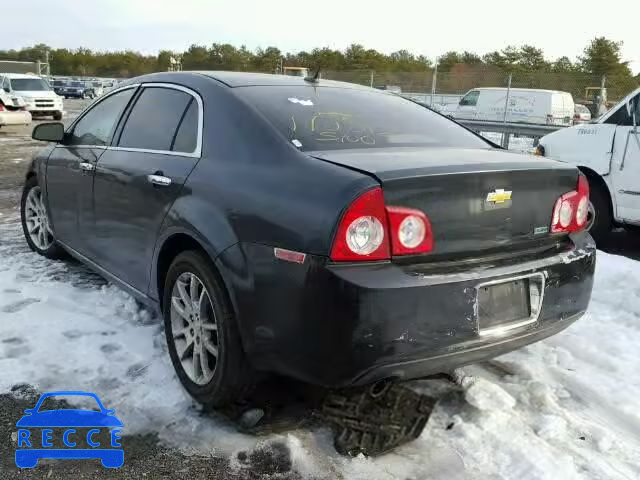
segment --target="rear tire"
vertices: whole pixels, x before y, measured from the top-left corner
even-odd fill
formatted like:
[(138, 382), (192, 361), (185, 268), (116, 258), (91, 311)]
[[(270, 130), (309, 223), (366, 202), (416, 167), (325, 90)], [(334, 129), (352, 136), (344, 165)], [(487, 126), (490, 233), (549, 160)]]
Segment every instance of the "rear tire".
[[(34, 175), (27, 180), (24, 187), (21, 202), (21, 221), (25, 238), (31, 250), (49, 259), (58, 259), (66, 257), (66, 253), (57, 243), (50, 227), (50, 223), (46, 209), (44, 199), (36, 176)], [(44, 230), (42, 234), (38, 235), (41, 229)]]
[[(172, 363), (183, 386), (192, 397), (207, 409), (231, 405), (242, 400), (253, 386), (253, 370), (250, 366), (243, 349), (234, 311), (223, 284), (207, 256), (200, 251), (193, 250), (180, 253), (173, 261), (166, 276), (163, 299), (163, 313), (166, 339)], [(207, 364), (205, 369), (201, 355), (203, 355)], [(198, 297), (198, 302), (189, 301)], [(191, 291), (195, 283), (195, 294)]]
[(592, 216), (589, 220), (590, 225), (589, 232), (597, 242), (601, 242), (607, 239), (611, 232), (612, 228), (612, 215), (609, 197), (607, 193), (603, 191), (602, 187), (594, 183), (596, 182), (590, 182), (590, 196), (589, 215)]

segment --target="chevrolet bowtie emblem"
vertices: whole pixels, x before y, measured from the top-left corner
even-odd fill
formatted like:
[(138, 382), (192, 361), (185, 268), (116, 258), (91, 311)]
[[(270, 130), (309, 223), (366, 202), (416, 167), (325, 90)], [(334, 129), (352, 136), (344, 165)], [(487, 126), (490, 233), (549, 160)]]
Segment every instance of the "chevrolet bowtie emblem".
[(510, 199), (511, 201), (512, 191), (506, 191), (503, 189), (496, 189), (496, 190), (487, 194), (486, 201), (491, 202), (495, 204), (499, 204), (504, 203)]

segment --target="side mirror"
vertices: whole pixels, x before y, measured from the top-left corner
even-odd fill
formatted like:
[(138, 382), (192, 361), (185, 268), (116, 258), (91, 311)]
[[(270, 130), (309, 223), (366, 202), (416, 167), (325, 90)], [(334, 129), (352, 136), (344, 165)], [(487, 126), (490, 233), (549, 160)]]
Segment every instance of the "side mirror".
[(9, 87), (4, 87), (3, 89), (6, 93), (10, 93), (10, 91), (11, 91)]
[(32, 135), (32, 139), (37, 140), (51, 142), (55, 142), (60, 143), (64, 138), (64, 125), (59, 122), (51, 122), (49, 123), (44, 123), (37, 125), (33, 130)]

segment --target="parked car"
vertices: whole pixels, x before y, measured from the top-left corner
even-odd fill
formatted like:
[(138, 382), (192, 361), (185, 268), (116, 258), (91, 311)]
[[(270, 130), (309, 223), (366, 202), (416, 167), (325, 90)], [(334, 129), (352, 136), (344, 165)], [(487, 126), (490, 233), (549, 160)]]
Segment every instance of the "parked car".
[(163, 314), (170, 357), (183, 386), (199, 402), (213, 407), (237, 400), (251, 386), (255, 370), (282, 374), (322, 386), (366, 385), (383, 379), (404, 380), (421, 377), (497, 356), (559, 332), (583, 315), (590, 300), (595, 262), (595, 245), (585, 228), (588, 197), (587, 182), (575, 166), (492, 148), (487, 141), (439, 114), (393, 94), (351, 84), (289, 76), (225, 72), (175, 72), (148, 75), (129, 80), (91, 105), (65, 130), (61, 123), (38, 125), (32, 138), (55, 143), (36, 156), (26, 178), (21, 209), (25, 237), (32, 250), (52, 259), (68, 252)]
[(68, 81), (64, 80), (62, 80), (54, 79), (51, 83), (50, 81), (53, 91), (59, 96), (64, 96), (64, 90), (67, 86)]
[(574, 125), (590, 122), (592, 118), (590, 110), (586, 106), (579, 104), (575, 104)]
[[(565, 125), (571, 125), (575, 112), (574, 102), (571, 94), (566, 92), (546, 90), (513, 88), (509, 90), (505, 88), (476, 88), (468, 92), (457, 104), (445, 106), (441, 113), (457, 119), (469, 119), (493, 121), (504, 121), (506, 105), (506, 121), (540, 124)], [(509, 95), (507, 107), (507, 95)]]
[(3, 90), (0, 90), (0, 127), (10, 125), (27, 125), (31, 123), (32, 119), (31, 115), (26, 108), (26, 104), (21, 97), (13, 96), (7, 93)]
[(104, 92), (104, 86), (103, 82), (99, 81), (92, 81), (91, 83), (95, 97), (103, 96)]
[(92, 83), (87, 81), (70, 81), (65, 87), (62, 94), (66, 99), (71, 98), (92, 99), (97, 97), (95, 89)]
[(614, 225), (631, 226), (640, 226), (640, 89), (636, 89), (603, 116), (591, 123), (560, 130), (542, 138), (537, 148), (537, 154), (557, 159), (575, 165), (587, 176), (590, 186), (589, 222), (588, 227), (596, 240), (606, 238)]
[(8, 73), (2, 75), (0, 79), (0, 83), (4, 92), (12, 95), (21, 97), (25, 102), (26, 109), (30, 112), (32, 116), (50, 116), (57, 120), (61, 120), (63, 113), (63, 101), (51, 88), (49, 84), (41, 78), (33, 75), (23, 74)]

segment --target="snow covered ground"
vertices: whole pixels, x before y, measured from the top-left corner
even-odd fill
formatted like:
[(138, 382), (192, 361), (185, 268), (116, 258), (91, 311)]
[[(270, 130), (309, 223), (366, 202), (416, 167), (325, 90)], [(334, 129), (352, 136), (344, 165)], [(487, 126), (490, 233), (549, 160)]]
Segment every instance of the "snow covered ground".
[[(519, 151), (521, 152), (532, 153), (534, 140), (528, 137), (518, 137), (512, 136), (510, 140), (509, 146), (509, 150)], [(502, 139), (502, 135), (500, 133), (492, 132), (481, 132), (481, 135), (493, 142), (501, 146)]]
[[(96, 392), (108, 408), (114, 408), (127, 433), (157, 432), (164, 443), (192, 454), (235, 457), (236, 452), (279, 441), (290, 449), (294, 468), (304, 476), (332, 479), (543, 479), (640, 479), (640, 262), (599, 252), (595, 290), (588, 314), (564, 332), (552, 338), (482, 365), (468, 367), (457, 372), (464, 394), (445, 398), (440, 402), (419, 439), (377, 459), (339, 457), (333, 449), (328, 430), (297, 430), (265, 437), (242, 435), (221, 418), (201, 415), (179, 385), (169, 361), (159, 320), (137, 306), (133, 299), (75, 262), (51, 262), (30, 252), (23, 240), (17, 217), (13, 214), (0, 219), (0, 393), (8, 392), (13, 385), (27, 383), (42, 391), (78, 389)], [(428, 391), (436, 387), (431, 382), (415, 382), (415, 388)]]

